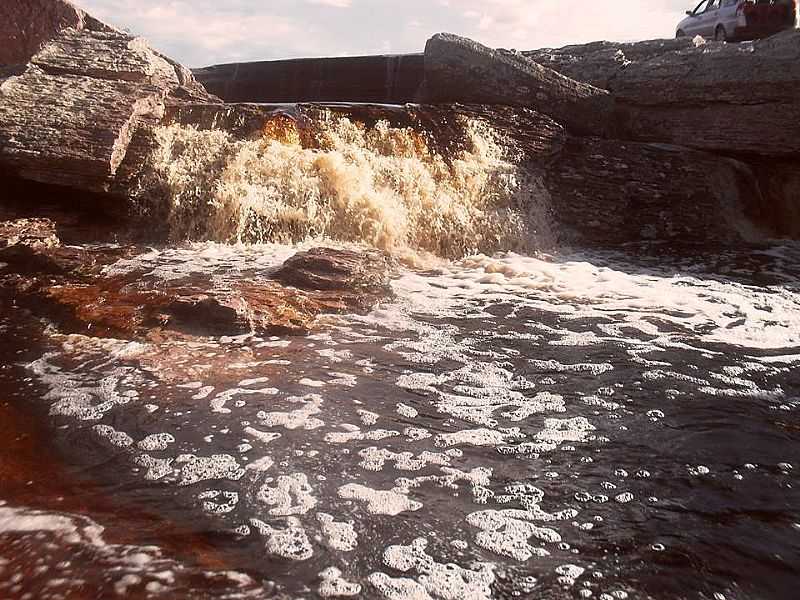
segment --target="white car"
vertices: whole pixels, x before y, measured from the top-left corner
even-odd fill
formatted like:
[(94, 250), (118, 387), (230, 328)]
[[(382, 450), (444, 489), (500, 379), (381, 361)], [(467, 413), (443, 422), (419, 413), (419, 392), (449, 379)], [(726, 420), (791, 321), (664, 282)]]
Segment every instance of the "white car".
[(678, 24), (676, 37), (700, 35), (708, 39), (714, 39), (718, 41), (740, 41), (766, 37), (782, 30), (796, 26), (798, 22), (798, 0), (704, 0), (695, 9), (687, 12), (687, 17)]

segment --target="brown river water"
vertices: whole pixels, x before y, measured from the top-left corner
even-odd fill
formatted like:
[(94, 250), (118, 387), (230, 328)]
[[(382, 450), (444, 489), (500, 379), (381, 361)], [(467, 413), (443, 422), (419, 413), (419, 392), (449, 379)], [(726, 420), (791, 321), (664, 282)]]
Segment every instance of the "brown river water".
[[(519, 190), (511, 163), (482, 137), (447, 178), (390, 130), (368, 140), (337, 128), (327, 152), (299, 150), (290, 139), (259, 150), (176, 130), (164, 131), (164, 153), (150, 183), (173, 198), (164, 218), (177, 238), (207, 241), (162, 245), (105, 267), (110, 275), (142, 270), (164, 282), (202, 273), (221, 284), (235, 278), (260, 279), (317, 238), (384, 249), (401, 257), (391, 297), (363, 315), (324, 316), (312, 335), (178, 338), (135, 342), (44, 330), (10, 302), (0, 314), (0, 478), (0, 599), (167, 598), (360, 598), (474, 600), (487, 598), (780, 600), (797, 598), (800, 575), (800, 245), (775, 241), (732, 250), (637, 245), (606, 252), (545, 244), (547, 224), (512, 211)], [(214, 141), (232, 158), (215, 176), (205, 158), (186, 157)], [(197, 189), (214, 190), (212, 202), (197, 195)], [(487, 203), (503, 209), (486, 217)], [(503, 242), (525, 234), (525, 244)]]

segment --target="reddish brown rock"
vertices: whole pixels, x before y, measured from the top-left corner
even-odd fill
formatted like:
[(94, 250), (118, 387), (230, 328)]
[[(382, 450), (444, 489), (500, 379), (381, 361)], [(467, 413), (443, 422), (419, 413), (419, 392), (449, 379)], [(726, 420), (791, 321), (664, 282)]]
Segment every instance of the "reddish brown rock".
[(123, 258), (129, 258), (142, 251), (132, 247), (101, 247), (91, 250), (18, 244), (0, 250), (0, 283), (20, 306), (52, 321), (64, 332), (127, 339), (161, 339), (183, 335), (196, 336), (236, 335), (249, 333), (266, 334), (302, 334), (312, 329), (316, 318), (322, 314), (365, 311), (389, 294), (389, 263), (381, 254), (369, 252), (360, 253), (331, 249), (315, 249), (300, 255), (278, 271), (274, 279), (255, 274), (226, 282), (215, 281), (208, 275), (195, 274), (176, 280), (160, 280), (142, 269), (121, 275), (109, 275), (103, 268)]

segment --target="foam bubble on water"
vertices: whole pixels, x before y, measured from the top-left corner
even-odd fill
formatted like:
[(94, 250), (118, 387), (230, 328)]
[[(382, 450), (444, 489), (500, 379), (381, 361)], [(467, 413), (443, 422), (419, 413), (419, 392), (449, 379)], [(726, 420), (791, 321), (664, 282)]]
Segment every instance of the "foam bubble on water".
[(274, 464), (274, 460), (269, 456), (265, 456), (261, 458), (248, 464), (246, 467), (247, 470), (256, 472), (258, 473), (268, 471)]
[(697, 466), (688, 466), (687, 469), (690, 475), (695, 476), (702, 476), (710, 474), (710, 469), (702, 464)]
[(619, 410), (622, 406), (618, 403), (609, 401), (596, 395), (591, 395), (589, 396), (584, 396), (582, 399), (584, 403), (588, 406), (592, 406), (604, 409), (611, 412)]
[(459, 445), (482, 446), (497, 446), (505, 443), (510, 440), (524, 437), (518, 428), (496, 430), (483, 428), (466, 430), (447, 434), (441, 434), (436, 436), (435, 441), (435, 445), (445, 447)]
[(591, 363), (563, 364), (554, 360), (528, 360), (529, 364), (536, 369), (542, 371), (549, 371), (563, 373), (580, 373), (585, 372), (595, 376), (611, 371), (615, 367), (608, 363), (603, 363), (595, 364)]
[(416, 456), (411, 452), (406, 452), (396, 453), (385, 448), (378, 448), (373, 446), (362, 450), (358, 453), (361, 458), (360, 466), (366, 470), (373, 471), (381, 471), (387, 461), (393, 461), (396, 469), (408, 471), (417, 471), (423, 469), (429, 465), (449, 465), (451, 457), (444, 453), (437, 453), (425, 451)]
[(304, 528), (296, 518), (289, 517), (285, 528), (281, 529), (274, 528), (259, 519), (251, 519), (250, 524), (266, 539), (265, 548), (269, 554), (291, 560), (300, 561), (307, 560), (313, 556), (313, 547)]
[(754, 384), (744, 389), (723, 389), (710, 386), (701, 386), (698, 391), (714, 396), (734, 398), (740, 397), (751, 398), (761, 400), (774, 401), (783, 399), (785, 396), (785, 391), (779, 386), (773, 390), (765, 390), (759, 388)]
[(441, 383), (441, 376), (431, 373), (408, 373), (398, 377), (396, 382), (399, 387), (411, 390), (430, 391), (434, 392), (437, 390), (432, 386)]
[(547, 550), (529, 543), (530, 538), (535, 538), (543, 542), (552, 543), (557, 543), (561, 541), (561, 536), (553, 529), (539, 526), (530, 521), (531, 515), (524, 510), (490, 510), (473, 513), (467, 516), (467, 523), (481, 530), (476, 536), (475, 540), (477, 545), (489, 551), (502, 556), (506, 556), (521, 561), (526, 561), (535, 556), (542, 557), (550, 554)]
[[(27, 589), (40, 589), (42, 598), (69, 598), (86, 596), (87, 581), (98, 582), (97, 594), (102, 597), (137, 586), (136, 596), (141, 589), (171, 597), (194, 587), (191, 580), (213, 580), (226, 586), (225, 593), (227, 597), (261, 597), (263, 590), (246, 574), (234, 572), (203, 572), (165, 557), (159, 547), (116, 544), (106, 541), (104, 528), (90, 519), (79, 515), (41, 511), (9, 506), (0, 500), (0, 533), (21, 550), (20, 564), (36, 565), (34, 569), (26, 571), (25, 580)], [(0, 582), (0, 595), (7, 597), (34, 598), (33, 594), (22, 594), (20, 590), (11, 590), (11, 596), (5, 582)], [(5, 561), (0, 558), (0, 573)]]
[(376, 413), (368, 411), (363, 409), (358, 409), (357, 413), (363, 425), (367, 426), (371, 426), (376, 424), (380, 416)]
[[(325, 435), (324, 440), (329, 443), (340, 444), (356, 441), (379, 441), (388, 438), (400, 436), (400, 432), (392, 430), (379, 429), (367, 431), (362, 431), (358, 426), (352, 426), (351, 431), (337, 432), (332, 432)], [(344, 427), (344, 424), (339, 426)]]
[(320, 524), (323, 537), (325, 543), (329, 548), (343, 552), (350, 552), (355, 550), (358, 545), (358, 537), (352, 522), (339, 522), (335, 521), (334, 517), (325, 513), (317, 513), (317, 519)]
[(278, 394), (279, 390), (274, 388), (250, 389), (246, 388), (234, 388), (221, 392), (210, 401), (210, 405), (213, 412), (224, 414), (230, 414), (231, 410), (226, 407), (227, 402), (238, 395), (262, 395), (273, 396)]
[[(562, 396), (543, 392), (530, 397), (521, 392), (535, 387), (533, 383), (522, 377), (515, 377), (513, 372), (493, 364), (470, 361), (469, 366), (447, 373), (436, 375), (421, 373), (413, 373), (405, 374), (398, 378), (397, 385), (404, 388), (437, 393), (438, 399), (436, 406), (440, 412), (475, 424), (493, 427), (497, 425), (495, 413), (505, 409), (499, 416), (512, 421), (522, 421), (534, 414), (548, 411), (561, 412), (565, 410)], [(459, 382), (453, 388), (453, 393), (438, 391), (437, 386), (453, 382)]]
[(299, 380), (298, 384), (309, 387), (318, 388), (324, 387), (327, 384), (324, 382), (319, 380), (315, 380), (308, 378), (303, 378)]
[(348, 597), (360, 595), (362, 588), (361, 584), (349, 582), (342, 578), (342, 572), (338, 569), (334, 567), (330, 567), (318, 574), (322, 581), (318, 589), (319, 595), (323, 597)]
[[(37, 532), (43, 531), (57, 533), (65, 539), (68, 543), (77, 544), (83, 540), (85, 533), (76, 521), (68, 516), (37, 511), (28, 511), (9, 507), (0, 501), (0, 533), (14, 533)], [(101, 543), (99, 535), (102, 531), (101, 527), (89, 532), (94, 543)]]
[(424, 428), (414, 427), (409, 427), (403, 430), (403, 435), (407, 437), (411, 441), (419, 441), (433, 437), (429, 430)]
[(423, 586), (412, 579), (406, 578), (393, 578), (384, 573), (378, 572), (370, 575), (368, 579), (371, 584), (388, 600), (434, 600)]
[(176, 461), (184, 463), (181, 469), (181, 477), (179, 485), (186, 486), (209, 480), (223, 480), (238, 481), (246, 473), (233, 456), (225, 454), (217, 454), (209, 457), (199, 457), (192, 455), (187, 455), (180, 457)]
[(279, 476), (272, 486), (270, 481), (264, 484), (257, 493), (257, 500), (262, 503), (274, 507), (268, 510), (270, 515), (278, 517), (306, 514), (316, 506), (317, 500), (312, 494), (313, 490), (305, 473), (296, 473), (291, 475)]
[(484, 467), (476, 467), (468, 471), (464, 471), (453, 467), (445, 466), (441, 466), (441, 475), (434, 475), (420, 476), (412, 479), (406, 478), (400, 478), (396, 480), (396, 484), (395, 491), (399, 491), (403, 493), (408, 493), (410, 489), (418, 487), (424, 483), (431, 482), (443, 487), (454, 489), (458, 489), (457, 483), (461, 482), (465, 482), (471, 486), (476, 495), (480, 496), (486, 493), (486, 489), (490, 484), (490, 479), (493, 473), (492, 469)]
[(495, 582), (494, 566), (486, 563), (477, 563), (477, 570), (466, 569), (454, 564), (443, 564), (436, 561), (427, 551), (428, 541), (424, 538), (418, 538), (409, 545), (397, 545), (388, 547), (384, 553), (384, 564), (392, 569), (406, 573), (416, 571), (418, 582), (431, 597), (447, 600), (487, 600), (492, 597), (491, 586)]
[(231, 512), (235, 509), (239, 502), (239, 493), (234, 491), (212, 490), (198, 494), (198, 499), (202, 501), (202, 504), (205, 511), (212, 514), (226, 514)]
[(237, 385), (237, 387), (242, 388), (249, 387), (254, 385), (258, 385), (269, 382), (269, 377), (258, 377), (256, 378), (247, 379), (240, 381)]
[(151, 434), (140, 441), (137, 445), (139, 449), (146, 452), (163, 451), (167, 450), (169, 446), (176, 441), (174, 435), (167, 433), (161, 433), (157, 434)]
[(172, 465), (175, 460), (171, 458), (159, 459), (146, 454), (141, 454), (134, 458), (134, 464), (147, 469), (145, 475), (145, 479), (149, 481), (157, 481), (173, 473), (173, 469)]
[(586, 569), (572, 564), (566, 564), (558, 567), (555, 570), (559, 576), (558, 580), (561, 584), (569, 586), (574, 585), (578, 578), (582, 576)]
[(327, 374), (334, 378), (328, 382), (328, 385), (331, 385), (347, 387), (354, 387), (358, 382), (358, 378), (354, 375), (348, 373), (334, 372), (330, 372)]
[(366, 509), (370, 514), (396, 516), (404, 512), (411, 512), (419, 510), (423, 507), (422, 503), (412, 500), (406, 495), (393, 490), (386, 491), (373, 489), (359, 484), (348, 484), (338, 488), (338, 496), (343, 499), (357, 501), (365, 504)]
[(333, 348), (327, 348), (325, 349), (317, 350), (316, 353), (322, 358), (328, 359), (334, 363), (339, 363), (352, 358), (352, 351), (345, 349), (341, 350), (337, 350)]
[(248, 436), (254, 438), (263, 444), (268, 444), (282, 437), (282, 434), (275, 432), (264, 432), (256, 429), (252, 427), (245, 427), (243, 431)]
[(200, 387), (196, 394), (194, 394), (190, 399), (197, 400), (203, 400), (207, 398), (210, 394), (214, 392), (215, 388), (214, 386), (203, 386), (205, 387)]
[(96, 434), (105, 439), (112, 445), (121, 448), (129, 447), (133, 445), (134, 441), (132, 437), (126, 433), (119, 431), (108, 425), (97, 425), (92, 428)]
[(255, 348), (288, 348), (291, 344), (291, 340), (270, 340), (256, 344)]
[[(779, 348), (800, 346), (800, 300), (797, 294), (783, 286), (767, 286), (756, 288), (735, 282), (695, 276), (676, 276), (669, 267), (642, 274), (625, 272), (624, 265), (618, 269), (596, 266), (590, 262), (593, 258), (590, 254), (567, 257), (551, 262), (541, 258), (509, 254), (498, 257), (476, 256), (462, 262), (472, 280), (479, 280), (482, 273), (490, 272), (501, 275), (502, 289), (507, 293), (518, 293), (522, 296), (546, 293), (563, 302), (577, 303), (574, 317), (582, 317), (614, 315), (631, 325), (643, 325), (647, 315), (691, 329), (706, 340), (756, 348)], [(487, 292), (478, 288), (473, 295)], [(770, 311), (764, 311), (762, 306), (770, 306)]]
[(126, 384), (134, 384), (137, 375), (132, 369), (124, 367), (116, 367), (106, 376), (95, 382), (89, 381), (81, 377), (74, 377), (64, 372), (50, 361), (58, 355), (50, 352), (27, 366), (50, 390), (43, 398), (51, 401), (50, 414), (56, 416), (72, 417), (82, 421), (98, 421), (107, 413), (117, 407), (129, 403), (139, 395), (135, 390), (119, 390)]
[(286, 398), (288, 402), (302, 405), (302, 407), (288, 412), (259, 412), (257, 417), (263, 425), (273, 427), (280, 426), (290, 430), (300, 429), (309, 430), (317, 429), (324, 426), (324, 422), (313, 416), (322, 413), (321, 409), (323, 402), (323, 398), (317, 394), (310, 394), (303, 396)]
[(545, 426), (543, 430), (536, 434), (536, 439), (540, 441), (556, 444), (560, 444), (566, 442), (581, 442), (585, 440), (588, 433), (597, 429), (584, 417), (576, 417), (569, 419), (565, 419), (549, 418), (545, 419)]
[(397, 413), (401, 416), (411, 419), (413, 419), (419, 416), (419, 412), (414, 408), (408, 405), (401, 403), (397, 403)]

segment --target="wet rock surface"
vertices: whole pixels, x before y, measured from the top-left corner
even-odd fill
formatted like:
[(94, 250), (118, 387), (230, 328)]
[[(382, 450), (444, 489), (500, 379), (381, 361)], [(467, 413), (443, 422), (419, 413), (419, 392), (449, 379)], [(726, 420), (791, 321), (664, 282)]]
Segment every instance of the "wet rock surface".
[(114, 265), (122, 261), (134, 266), (140, 257), (148, 256), (147, 249), (131, 246), (64, 247), (60, 245), (53, 223), (44, 219), (20, 219), (0, 224), (0, 273), (0, 283), (13, 304), (25, 307), (38, 316), (49, 318), (65, 331), (126, 339), (162, 339), (171, 335), (303, 334), (311, 331), (318, 315), (369, 310), (377, 302), (391, 295), (389, 261), (379, 253), (359, 253), (336, 249), (315, 248), (291, 258), (272, 275), (245, 268), (238, 271), (235, 277), (216, 277), (192, 272), (191, 268), (178, 277), (160, 278), (147, 269), (132, 267), (116, 273)]

